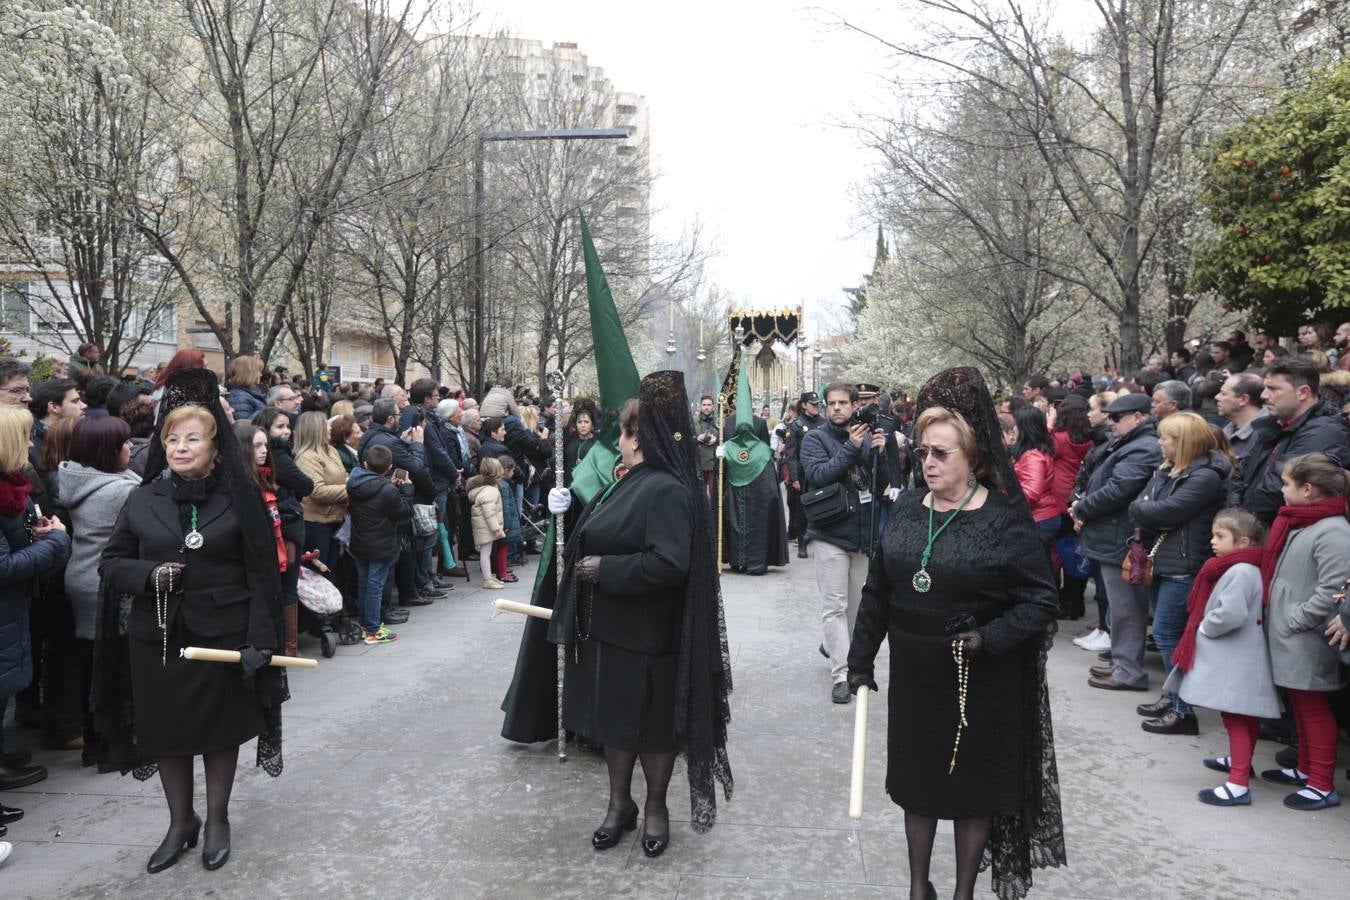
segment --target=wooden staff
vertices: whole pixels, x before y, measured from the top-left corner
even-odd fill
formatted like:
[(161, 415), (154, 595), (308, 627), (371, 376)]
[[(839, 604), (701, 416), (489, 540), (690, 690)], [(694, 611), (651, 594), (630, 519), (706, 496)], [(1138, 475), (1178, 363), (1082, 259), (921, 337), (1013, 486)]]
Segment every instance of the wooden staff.
[[(718, 488), (717, 509), (717, 551), (715, 563), (716, 569), (720, 574), (723, 562), (724, 518), (724, 502), (725, 452), (723, 448), (723, 452), (718, 459), (718, 471), (717, 484)], [(718, 416), (716, 430), (719, 448), (724, 445), (724, 421), (726, 413), (726, 393), (718, 393)]]
[(493, 601), (494, 607), (499, 610), (516, 613), (546, 620), (551, 620), (553, 612), (550, 608), (536, 606), (500, 598)]
[(855, 720), (849, 810), (849, 817), (856, 820), (862, 817), (867, 723), (870, 690), (868, 686), (862, 685), (857, 688), (857, 701), (855, 709)]
[[(557, 740), (559, 761), (566, 761), (566, 734), (563, 722), (563, 705), (564, 673), (566, 653), (565, 642), (560, 642), (556, 650), (557, 684)], [(555, 520), (555, 536), (554, 559), (556, 580), (555, 591), (555, 606), (561, 596), (563, 577), (563, 559), (565, 540), (563, 515), (556, 515)], [(554, 441), (554, 460), (555, 486), (565, 488), (565, 460), (564, 431), (555, 418)], [(547, 382), (555, 401), (561, 401), (566, 384), (566, 378), (562, 371), (554, 371), (548, 375)], [(551, 619), (551, 611), (547, 618)]]
[[(180, 652), (181, 657), (189, 660), (228, 663), (240, 663), (242, 655), (239, 651), (192, 647), (185, 647)], [(273, 666), (300, 668), (317, 668), (319, 662), (315, 659), (277, 655), (273, 655), (269, 664)]]

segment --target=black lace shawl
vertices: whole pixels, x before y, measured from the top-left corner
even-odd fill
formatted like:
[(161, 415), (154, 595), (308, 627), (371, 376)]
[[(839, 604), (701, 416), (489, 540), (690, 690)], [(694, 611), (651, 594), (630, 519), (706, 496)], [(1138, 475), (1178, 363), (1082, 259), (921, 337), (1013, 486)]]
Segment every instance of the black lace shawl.
[[(1059, 785), (1045, 665), (1057, 625), (1052, 621), (1044, 633), (1024, 647), (1023, 710), (1034, 719), (1023, 729), (1024, 749), (1023, 803), (1018, 814), (994, 816), (980, 869), (992, 868), (992, 890), (1002, 900), (1021, 900), (1032, 886), (1032, 869), (1067, 865)], [(1007, 497), (1031, 516), (1004, 445), (991, 396), (978, 370), (960, 366), (937, 374), (921, 389), (916, 402), (916, 417), (929, 407), (940, 406), (960, 414), (974, 429), (978, 445), (985, 455), (986, 475), (982, 480), (986, 487)]]

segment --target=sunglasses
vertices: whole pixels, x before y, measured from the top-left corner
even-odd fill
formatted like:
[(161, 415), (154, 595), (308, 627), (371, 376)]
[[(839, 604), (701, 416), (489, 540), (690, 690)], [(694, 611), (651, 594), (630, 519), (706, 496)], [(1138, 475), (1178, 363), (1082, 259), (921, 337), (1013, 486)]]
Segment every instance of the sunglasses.
[(930, 455), (939, 463), (944, 463), (954, 454), (958, 452), (956, 449), (946, 449), (922, 445), (918, 445), (914, 450), (916, 457), (922, 462), (926, 462)]

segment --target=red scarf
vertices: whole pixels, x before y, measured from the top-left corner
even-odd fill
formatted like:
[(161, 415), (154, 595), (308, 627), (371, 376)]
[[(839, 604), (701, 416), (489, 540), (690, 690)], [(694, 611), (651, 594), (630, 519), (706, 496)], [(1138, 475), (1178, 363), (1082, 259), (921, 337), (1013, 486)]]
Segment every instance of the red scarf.
[(25, 514), (32, 486), (28, 479), (19, 470), (12, 473), (0, 474), (0, 515), (11, 517)]
[[(273, 532), (275, 540), (280, 572), (287, 572), (288, 558), (282, 533), (282, 523), (279, 511), (276, 493), (264, 485), (260, 485), (260, 490), (271, 519)], [(272, 477), (272, 470), (270, 466), (262, 466), (258, 468), (266, 480), (270, 481)]]
[(1304, 528), (1326, 518), (1347, 516), (1346, 498), (1342, 496), (1332, 496), (1309, 504), (1281, 507), (1270, 529), (1265, 546), (1263, 558), (1260, 566), (1263, 586), (1263, 609), (1269, 602), (1270, 587), (1281, 554), (1291, 530)]
[(1245, 563), (1260, 566), (1263, 559), (1263, 548), (1249, 547), (1236, 550), (1222, 556), (1212, 557), (1204, 563), (1194, 582), (1187, 599), (1188, 618), (1184, 632), (1175, 649), (1172, 658), (1173, 664), (1185, 673), (1193, 667), (1198, 632), (1210, 597), (1216, 584), (1229, 569), (1238, 564)]

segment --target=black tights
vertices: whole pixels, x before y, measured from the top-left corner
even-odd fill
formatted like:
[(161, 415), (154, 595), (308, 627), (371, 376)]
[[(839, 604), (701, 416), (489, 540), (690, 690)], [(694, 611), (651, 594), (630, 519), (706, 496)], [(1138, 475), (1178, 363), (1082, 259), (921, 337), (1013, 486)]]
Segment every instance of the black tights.
[[(979, 867), (989, 836), (990, 822), (988, 818), (955, 819), (954, 828), (956, 863), (956, 884), (954, 894), (955, 900), (973, 900)], [(922, 900), (926, 897), (932, 852), (937, 828), (937, 819), (905, 812), (905, 824), (910, 870), (910, 900)]]
[(675, 753), (637, 753), (605, 747), (605, 755), (609, 778), (609, 802), (602, 828), (610, 830), (619, 827), (636, 805), (632, 797), (631, 783), (635, 763), (640, 757), (647, 789), (644, 811), (644, 829), (650, 834), (661, 836), (669, 834), (669, 815), (666, 801), (668, 786), (672, 775), (675, 757)]
[[(170, 814), (170, 822), (163, 846), (180, 846), (195, 828), (195, 814), (193, 808), (193, 757), (167, 757), (159, 760), (159, 774)], [(229, 842), (228, 807), (239, 753), (236, 749), (203, 755), (206, 780), (207, 813), (206, 830), (206, 846), (214, 849)]]

